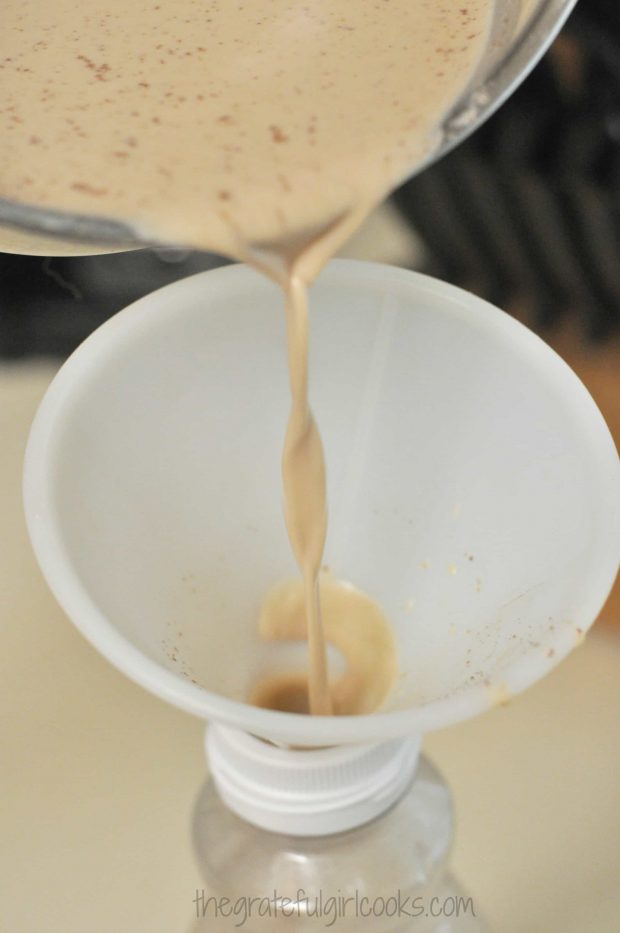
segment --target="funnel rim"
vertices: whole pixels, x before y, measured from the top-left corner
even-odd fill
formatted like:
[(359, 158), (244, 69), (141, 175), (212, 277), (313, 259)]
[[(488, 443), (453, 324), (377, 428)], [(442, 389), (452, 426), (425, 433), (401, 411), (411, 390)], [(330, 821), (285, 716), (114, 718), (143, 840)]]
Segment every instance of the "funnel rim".
[(65, 548), (53, 498), (50, 468), (62, 424), (82, 375), (104, 365), (107, 354), (144, 328), (154, 327), (161, 318), (177, 313), (184, 293), (226, 278), (234, 288), (276, 287), (245, 266), (232, 265), (192, 276), (153, 292), (123, 309), (92, 334), (66, 361), (51, 384), (34, 419), (26, 451), (24, 471), (24, 504), (28, 529), (36, 558), (54, 596), (82, 635), (119, 670), (151, 692), (187, 712), (278, 741), (317, 746), (329, 744), (365, 744), (442, 728), (485, 711), (506, 697), (521, 692), (554, 667), (574, 648), (600, 611), (617, 574), (620, 545), (620, 469), (616, 449), (604, 419), (584, 385), (560, 357), (525, 326), (488, 303), (456, 287), (409, 270), (356, 260), (334, 260), (325, 268), (317, 287), (363, 281), (388, 288), (412, 288), (418, 294), (440, 294), (448, 312), (507, 340), (534, 365), (543, 366), (551, 384), (564, 389), (563, 395), (582, 428), (591, 457), (600, 464), (600, 483), (596, 495), (609, 497), (605, 524), (598, 529), (599, 560), (584, 583), (578, 609), (568, 626), (561, 627), (552, 642), (553, 654), (524, 655), (511, 665), (502, 684), (476, 683), (413, 708), (379, 712), (362, 716), (314, 717), (256, 708), (200, 687), (141, 653), (110, 621), (91, 598)]

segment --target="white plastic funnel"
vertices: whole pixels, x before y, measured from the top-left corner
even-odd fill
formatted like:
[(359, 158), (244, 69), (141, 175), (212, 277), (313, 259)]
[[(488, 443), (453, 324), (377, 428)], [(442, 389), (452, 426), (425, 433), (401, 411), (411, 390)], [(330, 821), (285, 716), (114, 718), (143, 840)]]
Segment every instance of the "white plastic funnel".
[(261, 600), (272, 584), (296, 574), (282, 517), (280, 458), (288, 405), (282, 298), (275, 286), (243, 266), (228, 267), (188, 279), (153, 293), (110, 320), (83, 344), (57, 375), (37, 415), (26, 458), (25, 507), (35, 551), (52, 590), (78, 628), (110, 661), (160, 697), (191, 712), (274, 740), (308, 746), (374, 742), (435, 729), (480, 712), (539, 679), (578, 643), (600, 609), (617, 572), (620, 536), (618, 454), (600, 414), (577, 377), (543, 342), (506, 315), (469, 294), (421, 275), (377, 264), (332, 262), (312, 291), (311, 397), (326, 447), (329, 476), (330, 527), (325, 560), (337, 578), (348, 579), (380, 602), (396, 631), (402, 676), (383, 712), (371, 716), (325, 719), (261, 710), (243, 702), (260, 676), (290, 662), (286, 648), (260, 644), (255, 625)]

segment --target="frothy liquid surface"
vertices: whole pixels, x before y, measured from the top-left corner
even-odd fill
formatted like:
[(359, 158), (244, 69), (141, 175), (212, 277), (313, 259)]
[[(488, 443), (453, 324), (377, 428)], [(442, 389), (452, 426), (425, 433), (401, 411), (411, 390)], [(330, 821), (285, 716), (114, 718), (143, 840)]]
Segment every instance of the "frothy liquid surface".
[[(287, 528), (304, 583), (303, 614), (293, 612), (290, 633), (296, 639), (301, 617), (307, 629), (310, 649), (309, 694), (312, 713), (342, 711), (343, 701), (328, 686), (325, 644), (319, 604), (318, 576), (326, 533), (325, 470), (321, 441), (308, 402), (307, 285), (368, 211), (434, 148), (439, 122), (466, 86), (485, 46), (493, 0), (268, 0), (161, 0), (151, 3), (116, 0), (47, 0), (5, 0), (0, 18), (0, 136), (0, 197), (75, 213), (101, 215), (131, 222), (149, 239), (213, 250), (254, 263), (280, 282), (286, 292), (292, 403), (283, 459)], [(373, 640), (364, 619), (378, 619), (358, 600), (358, 591), (344, 587), (336, 602), (349, 623), (338, 647), (349, 658), (362, 638)], [(375, 655), (377, 670), (391, 670), (389, 639), (377, 640), (385, 656)], [(283, 630), (277, 600), (270, 603), (274, 629)], [(368, 712), (368, 701), (347, 706)], [(272, 630), (263, 617), (262, 628), (267, 637)]]

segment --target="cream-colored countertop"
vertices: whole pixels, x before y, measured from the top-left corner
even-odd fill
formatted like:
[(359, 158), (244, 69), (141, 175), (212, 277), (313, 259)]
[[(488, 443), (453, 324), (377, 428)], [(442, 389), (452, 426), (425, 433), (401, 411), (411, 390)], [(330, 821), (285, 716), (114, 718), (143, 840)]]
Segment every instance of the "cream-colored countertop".
[[(201, 884), (191, 854), (188, 832), (190, 809), (205, 772), (201, 723), (164, 705), (114, 671), (75, 631), (46, 589), (29, 548), (21, 508), (20, 479), (24, 443), (35, 408), (54, 370), (47, 366), (0, 367), (0, 530), (1, 730), (0, 930), (10, 933), (187, 933), (192, 921), (194, 889)], [(610, 631), (594, 631), (583, 646), (543, 682), (505, 707), (426, 739), (426, 751), (444, 772), (454, 791), (459, 820), (453, 867), (497, 933), (618, 933), (620, 923), (620, 639)]]

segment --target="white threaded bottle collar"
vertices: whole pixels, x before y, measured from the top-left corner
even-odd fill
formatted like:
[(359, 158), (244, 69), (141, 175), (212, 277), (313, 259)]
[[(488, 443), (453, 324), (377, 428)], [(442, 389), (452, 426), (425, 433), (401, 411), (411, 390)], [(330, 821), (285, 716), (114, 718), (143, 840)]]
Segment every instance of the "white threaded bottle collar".
[(374, 745), (333, 747), (316, 749), (293, 749), (277, 747), (240, 730), (212, 723), (207, 729), (206, 747), (213, 778), (219, 793), (226, 805), (244, 819), (264, 829), (285, 834), (315, 836), (332, 834), (360, 826), (383, 813), (402, 795), (415, 773), (421, 743), (419, 736), (397, 739)]

